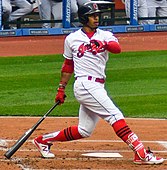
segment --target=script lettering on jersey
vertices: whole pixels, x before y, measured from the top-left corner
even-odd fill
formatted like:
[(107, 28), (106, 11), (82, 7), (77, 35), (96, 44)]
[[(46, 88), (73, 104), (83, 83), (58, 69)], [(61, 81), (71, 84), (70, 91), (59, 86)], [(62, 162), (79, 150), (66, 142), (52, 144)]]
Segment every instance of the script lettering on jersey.
[(84, 43), (79, 46), (77, 56), (80, 58), (83, 56), (86, 51), (89, 52), (90, 52), (94, 55), (96, 55), (98, 53), (104, 52), (105, 50), (104, 46), (102, 45), (103, 43), (99, 41), (93, 40), (91, 40), (89, 44), (85, 43)]
[(91, 51), (91, 45), (90, 44), (86, 44), (84, 43), (79, 46), (77, 56), (80, 58), (84, 55), (85, 51)]

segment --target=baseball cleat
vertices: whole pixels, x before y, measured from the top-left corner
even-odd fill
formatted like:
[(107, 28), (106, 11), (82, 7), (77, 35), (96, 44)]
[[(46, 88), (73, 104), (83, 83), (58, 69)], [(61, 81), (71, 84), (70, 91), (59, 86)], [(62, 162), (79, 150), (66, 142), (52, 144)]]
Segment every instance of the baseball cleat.
[(146, 154), (144, 159), (140, 159), (140, 158), (137, 153), (135, 153), (135, 157), (133, 162), (136, 164), (143, 164), (148, 165), (157, 164), (161, 164), (165, 161), (163, 160), (165, 159), (157, 157), (152, 154), (154, 153), (150, 151), (150, 149), (148, 149), (147, 151), (146, 149)]
[(44, 158), (53, 158), (56, 156), (54, 154), (50, 152), (50, 147), (54, 144), (49, 143), (45, 143), (42, 141), (42, 137), (37, 137), (39, 138), (35, 138), (33, 141), (33, 143), (37, 148), (38, 150)]

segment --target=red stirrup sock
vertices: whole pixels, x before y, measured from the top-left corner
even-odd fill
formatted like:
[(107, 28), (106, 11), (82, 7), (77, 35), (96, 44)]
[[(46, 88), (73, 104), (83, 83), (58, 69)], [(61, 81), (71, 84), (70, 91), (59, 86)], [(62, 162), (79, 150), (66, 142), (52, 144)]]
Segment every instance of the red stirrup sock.
[(137, 153), (140, 158), (143, 159), (145, 158), (145, 152), (146, 154), (144, 147), (142, 143), (138, 138), (136, 134), (134, 134), (126, 123), (125, 120), (122, 119), (118, 121), (113, 124), (112, 126), (114, 130), (118, 137), (120, 137), (124, 142), (128, 144), (128, 145), (133, 151)]
[(44, 143), (56, 141), (66, 141), (75, 140), (83, 138), (78, 131), (78, 126), (72, 126), (70, 127), (69, 127), (63, 130), (51, 133), (38, 137), (37, 141), (39, 139), (43, 140), (40, 142)]

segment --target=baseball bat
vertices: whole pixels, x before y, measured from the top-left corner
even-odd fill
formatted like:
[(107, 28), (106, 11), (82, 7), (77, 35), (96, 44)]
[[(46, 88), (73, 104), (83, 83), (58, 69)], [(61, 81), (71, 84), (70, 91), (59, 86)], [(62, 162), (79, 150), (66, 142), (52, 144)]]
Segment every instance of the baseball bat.
[(42, 117), (28, 130), (20, 137), (17, 141), (4, 155), (6, 158), (10, 159), (11, 156), (19, 149), (30, 136), (41, 123), (49, 114), (50, 113), (51, 113), (54, 108), (59, 104), (59, 101), (57, 102), (45, 113), (43, 117)]

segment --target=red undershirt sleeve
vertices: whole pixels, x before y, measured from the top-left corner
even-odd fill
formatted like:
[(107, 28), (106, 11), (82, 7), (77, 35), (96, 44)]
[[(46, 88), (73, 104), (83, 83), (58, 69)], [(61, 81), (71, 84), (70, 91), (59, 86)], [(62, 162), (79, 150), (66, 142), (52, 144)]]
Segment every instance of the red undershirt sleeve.
[(73, 60), (65, 59), (63, 65), (62, 66), (62, 70), (60, 71), (68, 73), (73, 73), (74, 71), (74, 64)]
[(112, 53), (115, 53), (116, 54), (121, 52), (121, 48), (118, 42), (112, 41), (108, 42), (107, 45), (106, 50), (107, 50)]

